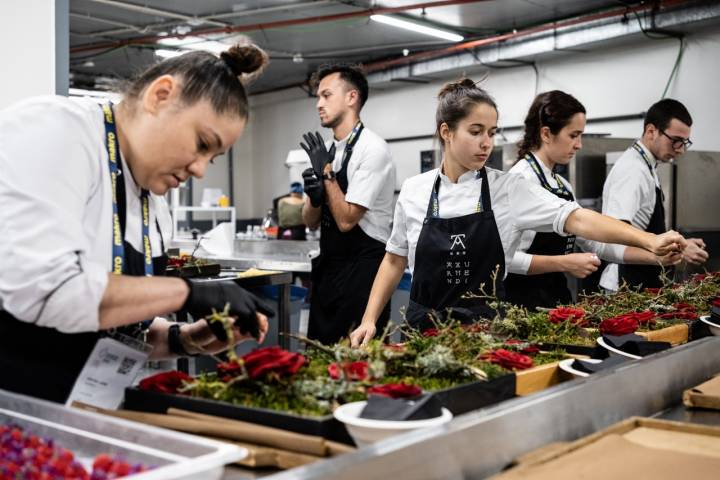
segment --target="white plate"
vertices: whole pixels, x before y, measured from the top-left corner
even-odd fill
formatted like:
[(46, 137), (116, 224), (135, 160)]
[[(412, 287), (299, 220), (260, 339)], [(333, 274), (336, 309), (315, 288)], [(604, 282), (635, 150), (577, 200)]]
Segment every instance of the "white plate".
[(709, 315), (705, 315), (707, 316), (701, 316), (699, 317), (700, 321), (706, 324), (709, 328), (711, 332), (714, 336), (720, 336), (720, 324), (714, 322), (710, 320), (711, 316)]
[[(560, 369), (578, 377), (587, 377), (591, 374), (584, 372), (580, 371), (573, 368), (572, 365), (575, 359), (571, 358), (569, 359), (561, 360), (559, 363), (559, 367)], [(589, 363), (596, 364), (602, 363), (602, 359), (580, 359), (581, 361)]]
[(439, 425), (449, 422), (453, 417), (452, 412), (442, 407), (442, 415), (431, 419), (400, 421), (378, 420), (359, 417), (367, 401), (359, 401), (342, 405), (333, 412), (334, 417), (345, 424), (348, 431), (357, 445), (359, 447), (376, 442), (390, 436), (399, 434), (411, 430)]
[(598, 344), (609, 351), (611, 356), (614, 355), (618, 355), (633, 359), (642, 359), (643, 357), (628, 353), (622, 351), (607, 344), (603, 337), (599, 337), (595, 340)]

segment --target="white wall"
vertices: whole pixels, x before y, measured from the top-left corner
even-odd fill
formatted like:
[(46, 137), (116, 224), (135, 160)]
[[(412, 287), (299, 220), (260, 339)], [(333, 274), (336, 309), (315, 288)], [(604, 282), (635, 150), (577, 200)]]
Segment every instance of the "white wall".
[[(561, 89), (576, 96), (586, 107), (589, 118), (641, 113), (660, 98), (676, 58), (678, 46), (677, 40), (652, 41), (643, 38), (620, 46), (583, 53), (565, 54), (556, 58), (539, 62), (539, 91)], [(243, 210), (253, 216), (261, 216), (273, 197), (287, 190), (287, 171), (283, 164), (288, 150), (296, 148), (304, 131), (319, 129), (327, 139), (331, 131), (320, 128), (313, 100), (298, 89), (253, 97), (249, 134), (240, 141), (251, 165), (237, 153), (236, 164), (248, 168), (246, 172), (236, 174), (236, 182), (252, 186), (252, 193), (243, 198)], [(689, 109), (694, 119), (692, 135), (693, 149), (720, 151), (720, 94), (717, 80), (720, 76), (720, 28), (687, 36), (688, 45), (677, 77), (667, 95), (681, 100)], [(404, 137), (433, 133), (437, 93), (443, 81), (430, 84), (383, 91), (373, 90), (362, 115), (365, 124), (385, 138)], [(493, 69), (484, 86), (496, 99), (500, 112), (500, 125), (520, 125), (535, 94), (535, 74), (529, 66), (514, 69)], [(432, 140), (391, 144), (399, 178), (419, 171), (419, 151), (431, 147)], [(589, 124), (587, 133), (608, 133), (618, 137), (636, 137), (641, 134), (642, 120)], [(519, 132), (513, 132), (507, 139), (515, 141)]]
[(68, 64), (68, 25), (67, 0), (12, 0), (2, 3), (2, 15), (0, 15), (0, 62), (5, 66), (0, 93), (0, 109), (22, 99), (38, 95), (59, 94), (67, 94)]

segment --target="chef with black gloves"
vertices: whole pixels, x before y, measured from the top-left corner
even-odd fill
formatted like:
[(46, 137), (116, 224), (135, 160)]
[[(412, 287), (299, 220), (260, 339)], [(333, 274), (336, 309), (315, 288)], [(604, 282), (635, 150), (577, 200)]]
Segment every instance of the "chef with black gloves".
[[(203, 352), (212, 353), (227, 349), (228, 340), (220, 323), (209, 325), (202, 318), (229, 305), (229, 314), (236, 318), (233, 343), (254, 337), (262, 342), (269, 326), (267, 316), (273, 313), (254, 296), (233, 283), (192, 283), (176, 278), (162, 278), (167, 263), (163, 240), (169, 238), (169, 211), (162, 195), (190, 177), (201, 178), (212, 159), (232, 146), (242, 132), (248, 119), (248, 104), (243, 82), (249, 74), (260, 71), (268, 57), (258, 47), (235, 45), (219, 56), (199, 51), (168, 59), (150, 68), (131, 84), (120, 105), (98, 104), (90, 100), (45, 96), (22, 101), (0, 113), (0, 249), (3, 255), (0, 282), (0, 388), (58, 402), (71, 401), (78, 394), (102, 397), (114, 392), (119, 396), (146, 359), (161, 359)], [(183, 326), (158, 317), (185, 309), (197, 322)], [(97, 371), (98, 366), (117, 363), (117, 369)]]
[[(376, 134), (364, 126), (358, 115), (368, 97), (368, 85), (364, 74), (358, 66), (346, 64), (325, 65), (316, 72), (314, 79), (317, 84), (317, 106), (322, 126), (333, 130), (334, 138), (328, 150), (320, 133), (309, 133), (303, 136), (304, 142), (300, 145), (309, 155), (313, 167), (303, 171), (304, 189), (307, 197), (303, 212), (304, 221), (309, 228), (321, 228), (320, 255), (313, 262), (311, 300), (308, 336), (328, 345), (337, 342), (359, 324), (369, 297), (371, 286), (384, 255), (385, 245), (391, 230), (393, 200), (395, 184), (395, 171), (387, 143)], [(378, 324), (381, 329), (389, 318), (390, 306), (388, 301), (379, 316)]]

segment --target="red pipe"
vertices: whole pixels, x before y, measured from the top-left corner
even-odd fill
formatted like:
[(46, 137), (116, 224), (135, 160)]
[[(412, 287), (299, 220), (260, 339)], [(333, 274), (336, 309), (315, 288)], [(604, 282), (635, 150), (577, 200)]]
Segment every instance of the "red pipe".
[[(374, 72), (400, 65), (404, 65), (415, 61), (444, 56), (457, 52), (504, 41), (545, 31), (573, 26), (575, 25), (623, 15), (627, 13), (638, 12), (655, 8), (655, 4), (650, 5), (640, 5), (636, 7), (622, 7), (604, 12), (575, 18), (562, 22), (552, 23), (526, 29), (512, 33), (508, 33), (457, 44), (447, 48), (423, 52), (394, 59), (367, 64), (364, 67), (367, 72)], [(670, 7), (687, 3), (691, 0), (664, 0), (660, 2), (660, 7)]]
[[(286, 20), (257, 24), (252, 24), (200, 30), (185, 34), (173, 34), (161, 38), (171, 38), (184, 37), (190, 35), (194, 36), (209, 35), (221, 33), (231, 33), (244, 32), (309, 24), (342, 20), (359, 17), (365, 17), (377, 14), (392, 14), (417, 9), (422, 9), (483, 2), (488, 0), (448, 0), (442, 1), (425, 2), (401, 7), (384, 7), (330, 15)], [(71, 53), (90, 51), (135, 44), (154, 43), (160, 38), (156, 35), (151, 35), (112, 42), (96, 43), (77, 46), (70, 49)]]

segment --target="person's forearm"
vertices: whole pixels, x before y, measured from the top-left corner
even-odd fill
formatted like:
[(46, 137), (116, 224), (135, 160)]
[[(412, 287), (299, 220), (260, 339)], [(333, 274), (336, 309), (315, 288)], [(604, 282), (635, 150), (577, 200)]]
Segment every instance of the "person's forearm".
[(598, 213), (588, 209), (581, 208), (573, 211), (568, 217), (565, 224), (565, 232), (585, 238), (607, 243), (614, 243), (642, 248), (652, 250), (652, 242), (653, 235), (638, 229), (624, 222)]
[(658, 265), (661, 263), (658, 257), (653, 253), (641, 248), (633, 247), (627, 247), (623, 256), (623, 263), (628, 264)]
[(363, 322), (375, 324), (392, 295), (401, 279), (407, 264), (407, 257), (400, 256), (390, 253), (386, 253), (375, 277), (366, 309), (362, 319)]
[(540, 255), (532, 255), (531, 262), (526, 275), (534, 275), (557, 272), (563, 272), (566, 270), (563, 262), (563, 256), (561, 255), (554, 256)]
[(99, 309), (99, 326), (100, 330), (132, 324), (177, 311), (182, 307), (189, 293), (189, 288), (183, 280), (176, 278), (150, 277), (136, 277), (125, 275), (108, 274), (108, 283), (102, 298)]
[(346, 232), (354, 228), (362, 217), (362, 211), (358, 216), (357, 208), (353, 209), (350, 203), (345, 200), (345, 195), (340, 188), (336, 181), (324, 180), (324, 184), (328, 205), (338, 227), (342, 232)]
[(311, 229), (315, 229), (319, 226), (321, 218), (321, 207), (313, 207), (310, 202), (309, 198), (306, 197), (302, 212), (303, 221), (306, 226)]

